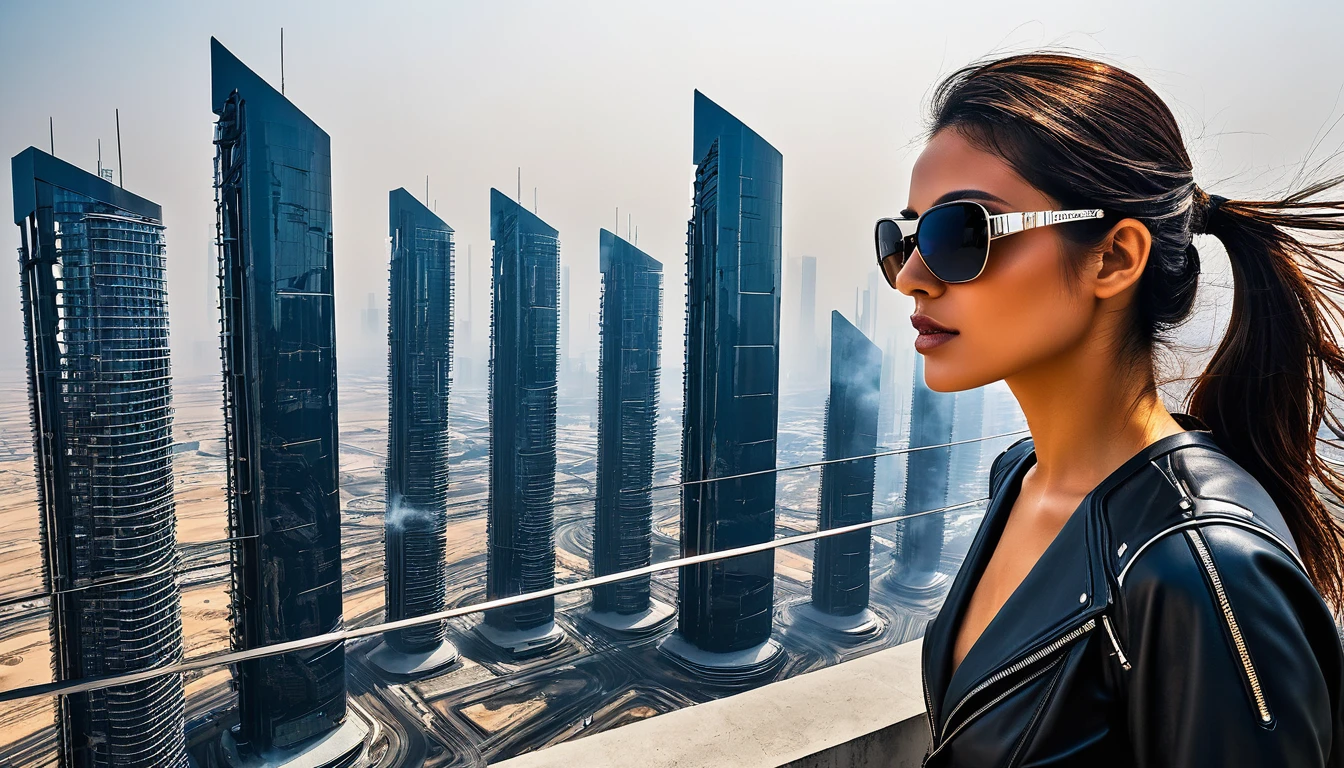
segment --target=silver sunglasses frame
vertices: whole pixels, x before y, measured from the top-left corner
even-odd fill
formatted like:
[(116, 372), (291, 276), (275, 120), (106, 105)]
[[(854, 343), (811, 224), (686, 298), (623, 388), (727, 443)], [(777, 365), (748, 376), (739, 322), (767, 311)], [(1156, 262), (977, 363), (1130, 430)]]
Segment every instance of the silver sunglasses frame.
[[(980, 269), (974, 276), (963, 280), (945, 280), (939, 276), (940, 281), (951, 284), (968, 282), (977, 278), (982, 274), (989, 261), (989, 243), (1006, 236), (1031, 229), (1062, 223), (1103, 218), (1106, 212), (1102, 209), (1085, 209), (1012, 212), (992, 215), (982, 203), (969, 200), (953, 200), (932, 207), (923, 213), (912, 218), (883, 217), (875, 223), (874, 236), (877, 242), (877, 232), (883, 222), (894, 222), (902, 227), (913, 223), (914, 229), (911, 234), (903, 236), (903, 240), (916, 238), (921, 220), (931, 212), (946, 206), (957, 205), (974, 205), (983, 212), (988, 222), (990, 234), (986, 247), (986, 253)], [(884, 257), (889, 258), (902, 256), (899, 251)], [(880, 269), (885, 259), (880, 256), (877, 261)]]

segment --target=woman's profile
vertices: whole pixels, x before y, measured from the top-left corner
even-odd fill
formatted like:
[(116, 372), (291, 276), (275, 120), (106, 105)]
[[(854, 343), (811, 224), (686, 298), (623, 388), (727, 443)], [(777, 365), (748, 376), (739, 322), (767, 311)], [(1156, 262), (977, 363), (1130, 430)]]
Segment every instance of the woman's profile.
[[(1221, 198), (1198, 185), (1178, 124), (1164, 102), (1137, 77), (1113, 65), (1068, 55), (1030, 53), (972, 65), (950, 75), (935, 91), (928, 139), (911, 175), (907, 210), (876, 224), (877, 258), (891, 286), (910, 298), (928, 386), (957, 392), (1004, 379), (1026, 415), (1031, 432), (993, 460), (987, 512), (943, 606), (923, 639), (924, 686), (931, 730), (927, 766), (1331, 766), (1344, 764), (1344, 655), (1336, 619), (1344, 594), (1342, 529), (1327, 505), (1344, 498), (1344, 475), (1316, 450), (1322, 422), (1339, 431), (1326, 381), (1344, 375), (1344, 354), (1338, 345), (1344, 282), (1335, 255), (1344, 245), (1344, 203), (1326, 199), (1340, 180), (1322, 181), (1283, 199), (1264, 202)], [(1200, 273), (1199, 236), (1217, 238), (1227, 250), (1234, 281), (1229, 329), (1179, 411), (1168, 411), (1158, 394), (1156, 355), (1193, 308)]]

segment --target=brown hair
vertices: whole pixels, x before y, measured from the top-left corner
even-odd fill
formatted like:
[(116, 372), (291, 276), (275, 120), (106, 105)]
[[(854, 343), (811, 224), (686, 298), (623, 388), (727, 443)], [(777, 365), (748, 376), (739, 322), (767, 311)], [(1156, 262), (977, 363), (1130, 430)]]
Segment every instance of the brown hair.
[[(1337, 499), (1344, 500), (1344, 474), (1318, 455), (1316, 441), (1323, 419), (1340, 436), (1344, 429), (1328, 407), (1327, 377), (1344, 377), (1344, 354), (1335, 340), (1344, 288), (1337, 252), (1344, 250), (1344, 202), (1318, 199), (1344, 180), (1344, 176), (1315, 183), (1280, 200), (1265, 202), (1211, 198), (1194, 181), (1192, 165), (1175, 118), (1160, 97), (1135, 76), (1110, 64), (1070, 55), (1039, 53), (1012, 56), (966, 67), (948, 76), (934, 92), (930, 134), (952, 127), (981, 148), (1002, 157), (1023, 178), (1066, 208), (1103, 207), (1106, 218), (1061, 229), (1061, 234), (1082, 245), (1096, 245), (1120, 218), (1136, 218), (1149, 228), (1153, 242), (1120, 354), (1154, 368), (1153, 352), (1192, 311), (1200, 266), (1193, 234), (1215, 235), (1226, 248), (1234, 279), (1232, 313), (1226, 335), (1187, 395), (1186, 411), (1209, 426), (1222, 449), (1264, 486), (1284, 516), (1318, 592), (1337, 610), (1344, 604), (1344, 551), (1340, 526), (1312, 485), (1314, 480)], [(1075, 257), (1064, 265), (1076, 275), (1084, 260)], [(1311, 233), (1310, 244), (1293, 233)]]

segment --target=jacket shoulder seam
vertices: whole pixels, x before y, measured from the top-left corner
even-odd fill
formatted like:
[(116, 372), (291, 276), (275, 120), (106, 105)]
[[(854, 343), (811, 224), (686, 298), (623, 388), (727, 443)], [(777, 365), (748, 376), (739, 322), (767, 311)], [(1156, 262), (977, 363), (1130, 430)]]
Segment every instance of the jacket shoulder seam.
[(1221, 515), (1209, 515), (1187, 519), (1163, 529), (1146, 540), (1135, 549), (1131, 557), (1116, 575), (1117, 582), (1121, 587), (1129, 570), (1135, 565), (1152, 545), (1169, 535), (1191, 529), (1214, 525), (1221, 525), (1246, 530), (1260, 537), (1289, 557), (1305, 575), (1306, 570), (1298, 555), (1271, 530), (1262, 524), (1245, 519)]

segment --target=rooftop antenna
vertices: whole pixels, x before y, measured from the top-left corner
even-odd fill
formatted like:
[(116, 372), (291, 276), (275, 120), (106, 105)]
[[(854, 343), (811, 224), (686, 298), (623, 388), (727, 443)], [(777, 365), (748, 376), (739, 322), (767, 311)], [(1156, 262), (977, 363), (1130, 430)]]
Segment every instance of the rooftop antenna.
[(637, 246), (638, 238), (638, 228), (635, 228), (634, 238), (634, 242), (633, 244)]
[(49, 116), (49, 128), (50, 150), (50, 154), (54, 157), (54, 118)]
[(537, 199), (537, 187), (534, 186), (534, 215), (538, 214)]
[(617, 205), (616, 210), (616, 223), (614, 231), (618, 234), (619, 228), (619, 208)]
[(102, 178), (101, 148), (101, 139), (99, 138), (97, 143), (98, 151), (98, 157), (97, 170), (99, 178)]
[(518, 167), (517, 186), (516, 202), (518, 202), (521, 206), (521, 167)]
[(427, 174), (426, 178), (426, 182), (425, 186), (426, 190), (426, 203), (427, 207), (430, 203), (429, 188), (429, 177)]
[(632, 237), (632, 214), (628, 213), (627, 232), (627, 240)]
[(283, 26), (280, 29), (280, 56), (281, 74), (282, 96), (285, 92), (284, 61), (284, 39)]
[(124, 189), (124, 168), (122, 158), (121, 141), (119, 119), (119, 108), (115, 110), (116, 123), (116, 127), (118, 154), (118, 174), (119, 186)]

